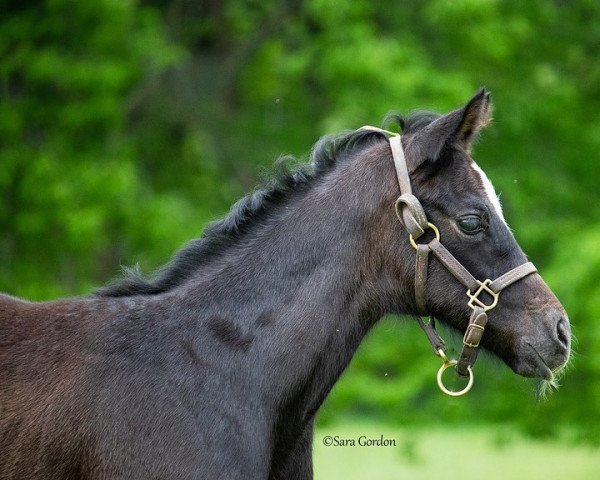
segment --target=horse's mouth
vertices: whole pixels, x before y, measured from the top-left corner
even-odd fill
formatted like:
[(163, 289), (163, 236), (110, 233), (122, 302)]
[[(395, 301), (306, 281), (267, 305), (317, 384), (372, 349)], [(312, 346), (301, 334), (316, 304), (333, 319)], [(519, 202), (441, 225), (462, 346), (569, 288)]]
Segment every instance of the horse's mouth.
[(529, 347), (533, 353), (532, 359), (536, 372), (531, 376), (535, 376), (551, 382), (554, 380), (554, 373), (552, 369), (548, 366), (546, 362), (534, 346), (530, 342), (525, 342), (528, 347)]
[(555, 374), (552, 368), (547, 363), (539, 352), (528, 340), (522, 343), (524, 352), (516, 363), (511, 365), (515, 373), (524, 377), (533, 378), (539, 378), (549, 382), (553, 382), (555, 378)]

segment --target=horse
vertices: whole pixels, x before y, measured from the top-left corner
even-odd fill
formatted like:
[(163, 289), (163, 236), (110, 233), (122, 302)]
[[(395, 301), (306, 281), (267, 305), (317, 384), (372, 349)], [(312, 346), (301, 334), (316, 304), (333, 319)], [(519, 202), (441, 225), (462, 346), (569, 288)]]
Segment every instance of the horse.
[[(200, 238), (188, 242), (165, 267), (149, 277), (135, 271), (87, 296), (35, 303), (2, 294), (0, 301), (0, 477), (4, 479), (312, 479), (312, 436), (315, 415), (368, 331), (386, 314), (413, 315), (426, 312), (462, 334), (471, 326), (464, 287), (455, 273), (436, 256), (427, 262), (425, 288), (416, 299), (415, 252), (404, 224), (397, 219), (399, 187), (388, 135), (378, 129), (362, 129), (322, 138), (313, 148), (309, 164), (293, 168), (238, 201), (225, 217), (209, 225)], [(471, 157), (471, 144), (490, 118), (490, 95), (483, 88), (463, 106), (445, 115), (421, 113), (398, 119), (403, 135), (398, 137), (413, 192), (450, 255), (476, 278), (492, 279), (523, 265), (527, 259), (510, 231), (491, 182)], [(570, 359), (570, 327), (565, 309), (534, 269), (529, 269), (517, 283), (505, 289), (485, 328), (480, 345), (498, 357), (518, 375), (550, 380)]]

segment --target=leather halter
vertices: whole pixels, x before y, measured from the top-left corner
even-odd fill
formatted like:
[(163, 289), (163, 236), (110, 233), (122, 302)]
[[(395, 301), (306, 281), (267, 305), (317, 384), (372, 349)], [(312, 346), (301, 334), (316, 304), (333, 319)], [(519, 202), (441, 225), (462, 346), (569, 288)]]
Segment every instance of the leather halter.
[[(507, 272), (494, 280), (487, 279), (479, 282), (440, 242), (440, 233), (436, 226), (428, 222), (424, 209), (418, 199), (413, 195), (400, 135), (396, 133), (370, 126), (365, 126), (358, 130), (367, 130), (384, 134), (389, 140), (401, 194), (395, 203), (396, 215), (409, 234), (410, 245), (416, 250), (415, 273), (415, 297), (419, 315), (417, 319), (432, 345), (435, 354), (441, 357), (443, 361), (437, 375), (438, 385), (443, 392), (452, 396), (464, 395), (471, 389), (474, 379), (472, 368), (477, 358), (478, 348), (488, 320), (487, 312), (494, 308), (498, 303), (500, 292), (514, 283), (537, 271), (536, 267), (529, 261)], [(446, 355), (446, 344), (436, 331), (434, 317), (427, 313), (425, 298), (430, 251), (451, 274), (467, 288), (468, 305), (472, 310), (468, 326), (463, 336), (463, 346), (458, 359), (449, 360)], [(442, 378), (444, 371), (454, 365), (456, 373), (461, 376), (468, 376), (468, 383), (461, 391), (449, 390), (444, 384)], [(422, 245), (415, 242), (429, 229), (436, 235), (432, 240)], [(423, 322), (421, 316), (429, 315), (429, 322)], [(487, 299), (480, 298), (485, 292)]]

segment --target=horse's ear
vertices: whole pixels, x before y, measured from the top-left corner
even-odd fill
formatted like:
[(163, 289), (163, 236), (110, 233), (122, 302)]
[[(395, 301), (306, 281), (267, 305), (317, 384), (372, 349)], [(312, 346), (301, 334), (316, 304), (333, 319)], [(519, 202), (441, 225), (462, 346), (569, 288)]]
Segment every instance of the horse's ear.
[(445, 148), (449, 146), (454, 146), (469, 152), (473, 141), (480, 130), (489, 123), (491, 110), (490, 93), (482, 88), (476, 94), (465, 106), (437, 119), (417, 133), (409, 142), (407, 149), (409, 153), (418, 164), (426, 160), (435, 161), (440, 157)]
[(463, 114), (458, 130), (455, 137), (454, 142), (457, 146), (469, 152), (473, 142), (480, 130), (489, 124), (491, 120), (491, 103), (490, 98), (491, 94), (482, 87), (473, 98), (462, 108)]

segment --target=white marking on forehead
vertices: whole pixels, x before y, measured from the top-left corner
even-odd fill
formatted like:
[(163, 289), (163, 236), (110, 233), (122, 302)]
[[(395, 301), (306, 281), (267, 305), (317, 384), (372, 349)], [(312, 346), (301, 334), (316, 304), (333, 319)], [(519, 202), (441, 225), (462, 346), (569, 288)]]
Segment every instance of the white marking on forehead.
[(506, 221), (503, 215), (502, 208), (499, 199), (491, 182), (483, 170), (473, 161), (472, 161), (471, 165), (475, 172), (479, 174), (486, 193), (488, 197), (490, 202), (503, 222), (506, 224)]

